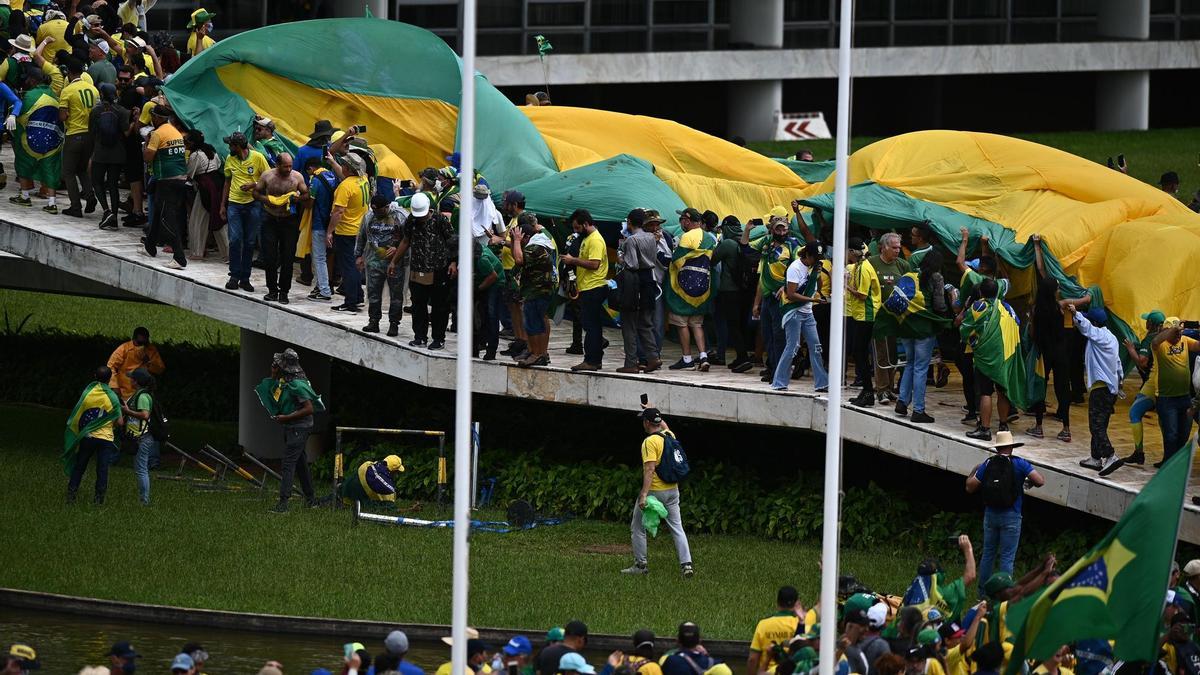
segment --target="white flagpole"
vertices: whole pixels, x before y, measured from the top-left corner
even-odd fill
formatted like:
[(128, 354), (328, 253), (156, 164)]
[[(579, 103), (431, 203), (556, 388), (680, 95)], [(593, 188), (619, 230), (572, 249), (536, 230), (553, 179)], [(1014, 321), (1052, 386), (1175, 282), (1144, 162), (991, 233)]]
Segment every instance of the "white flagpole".
[(835, 669), (835, 648), (838, 639), (836, 597), (838, 574), (840, 499), (842, 385), (844, 366), (844, 316), (846, 235), (848, 222), (848, 153), (851, 107), (851, 41), (853, 18), (853, 0), (841, 0), (839, 31), (837, 125), (835, 157), (836, 161), (833, 252), (829, 358), (829, 384), (827, 411), (823, 505), (821, 597), (820, 604), (821, 635), (819, 661), (819, 675), (832, 675)]
[(475, 121), (475, 56), (476, 0), (467, 0), (463, 3), (461, 97), (459, 112), (460, 130), (460, 190), (457, 298), (457, 353), (455, 423), (453, 566), (452, 605), (452, 674), (463, 675), (467, 672), (467, 634), (469, 577), (468, 568), (471, 489), (472, 417), (472, 385), (471, 376), (473, 351), (473, 242), (471, 234), (472, 212), (475, 206), (473, 192)]

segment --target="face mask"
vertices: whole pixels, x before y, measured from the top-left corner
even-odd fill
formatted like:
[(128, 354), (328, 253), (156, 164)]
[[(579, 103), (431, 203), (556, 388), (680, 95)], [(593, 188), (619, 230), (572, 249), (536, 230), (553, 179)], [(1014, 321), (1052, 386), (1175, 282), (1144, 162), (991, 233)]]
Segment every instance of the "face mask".
[(205, 28), (206, 32), (211, 32), (213, 29), (213, 23), (210, 21), (205, 24)]

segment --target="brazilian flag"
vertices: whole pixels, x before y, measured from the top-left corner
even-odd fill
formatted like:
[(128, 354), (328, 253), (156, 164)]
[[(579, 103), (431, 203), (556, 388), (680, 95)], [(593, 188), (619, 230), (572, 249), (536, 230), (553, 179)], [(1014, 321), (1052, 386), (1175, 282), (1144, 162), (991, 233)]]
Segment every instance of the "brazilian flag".
[(716, 244), (715, 236), (699, 228), (694, 228), (681, 235), (672, 256), (665, 292), (668, 309), (676, 315), (693, 316), (706, 314), (714, 296), (715, 282), (712, 266), (712, 257)]
[(875, 326), (876, 336), (894, 336), (902, 338), (924, 338), (933, 336), (951, 324), (951, 319), (934, 313), (930, 308), (920, 283), (919, 275), (915, 272), (910, 272), (898, 278), (891, 294), (883, 302), (883, 311), (877, 314)]
[(64, 448), (61, 458), (67, 476), (72, 473), (76, 458), (78, 446), (81, 440), (97, 430), (117, 419), (121, 413), (120, 403), (117, 395), (106, 383), (94, 382), (85, 389), (68, 418), (64, 438)]
[(1033, 402), (1029, 398), (1030, 385), (1026, 371), (1025, 355), (1021, 347), (1021, 336), (1020, 327), (1012, 311), (1002, 298), (979, 300), (966, 309), (960, 329), (962, 337), (973, 349), (975, 367), (1004, 390), (1007, 397), (1015, 407), (1027, 410)]
[(300, 401), (307, 400), (313, 401), (314, 412), (320, 412), (325, 410), (325, 406), (320, 395), (315, 392), (308, 381), (303, 379), (296, 379), (272, 378), (268, 377), (263, 379), (254, 389), (261, 403), (271, 416), (283, 414), (289, 414), (295, 411)]
[(1109, 533), (1044, 591), (1009, 608), (1008, 624), (1016, 629), (1013, 653), (1006, 675), (1017, 673), (1026, 659), (1047, 659), (1065, 644), (1087, 639), (1114, 640), (1114, 658), (1126, 661), (1154, 661), (1158, 654), (1162, 614), (1193, 455), (1191, 443), (1171, 457), (1141, 490)]

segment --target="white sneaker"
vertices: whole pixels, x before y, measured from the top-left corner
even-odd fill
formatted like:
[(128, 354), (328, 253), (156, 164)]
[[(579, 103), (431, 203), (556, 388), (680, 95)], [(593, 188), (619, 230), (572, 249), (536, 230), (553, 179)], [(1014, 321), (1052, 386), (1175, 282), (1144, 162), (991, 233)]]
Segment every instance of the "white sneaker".
[(1079, 465), (1082, 467), (1099, 471), (1105, 466), (1102, 460), (1089, 457), (1089, 458), (1080, 461)]
[(180, 264), (172, 258), (171, 260), (164, 264), (164, 267), (174, 270), (181, 270), (185, 269), (185, 266)]
[(648, 574), (648, 565), (636, 563), (628, 568), (621, 570), (621, 574), (636, 575), (644, 575)]

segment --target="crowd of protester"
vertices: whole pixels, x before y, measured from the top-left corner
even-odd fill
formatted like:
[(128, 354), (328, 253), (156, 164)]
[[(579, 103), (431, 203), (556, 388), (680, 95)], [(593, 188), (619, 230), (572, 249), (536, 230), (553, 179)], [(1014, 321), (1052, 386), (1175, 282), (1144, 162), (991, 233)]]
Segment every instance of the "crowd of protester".
[[(482, 639), (475, 628), (467, 628), (467, 673), (522, 675), (759, 675), (817, 674), (821, 640), (835, 640), (836, 675), (1000, 675), (1013, 657), (1012, 628), (1006, 624), (1007, 608), (1054, 582), (1060, 573), (1052, 553), (1019, 578), (1003, 571), (979, 578), (970, 541), (961, 535), (958, 545), (964, 557), (962, 575), (955, 578), (935, 559), (923, 559), (904, 595), (875, 592), (850, 576), (839, 577), (837, 606), (827, 612), (817, 603), (807, 609), (794, 586), (779, 587), (773, 607), (764, 601), (762, 620), (746, 628), (749, 644), (745, 662), (716, 659), (705, 646), (700, 626), (690, 620), (680, 624), (673, 639), (662, 639), (646, 628), (636, 630), (624, 649), (613, 650), (602, 663), (595, 659), (598, 650), (589, 643), (589, 627), (578, 619), (550, 629), (537, 645), (526, 635), (514, 635), (498, 647)], [(1018, 663), (1017, 672), (1045, 675), (1194, 675), (1200, 671), (1200, 649), (1196, 629), (1200, 595), (1200, 560), (1192, 560), (1182, 567), (1174, 563), (1162, 612), (1158, 660), (1151, 662), (1125, 662), (1115, 658), (1109, 640), (1090, 639), (1063, 646), (1047, 659)], [(441, 662), (413, 663), (407, 633), (394, 629), (378, 645), (352, 641), (322, 664), (299, 664), (268, 660), (257, 670), (258, 675), (301, 673), (323, 675), (423, 675), (428, 668), (440, 675), (452, 673), (448, 653)], [(104, 665), (82, 667), (80, 675), (130, 674), (139, 671), (192, 675), (222, 670), (220, 650), (191, 641), (175, 653), (143, 654), (130, 642), (120, 641), (103, 654)], [(4, 674), (20, 675), (42, 669), (37, 645), (17, 642), (6, 649)], [(977, 580), (979, 601), (970, 600)], [(442, 637), (444, 645), (453, 647), (452, 638)], [(59, 673), (74, 669), (55, 664)]]

